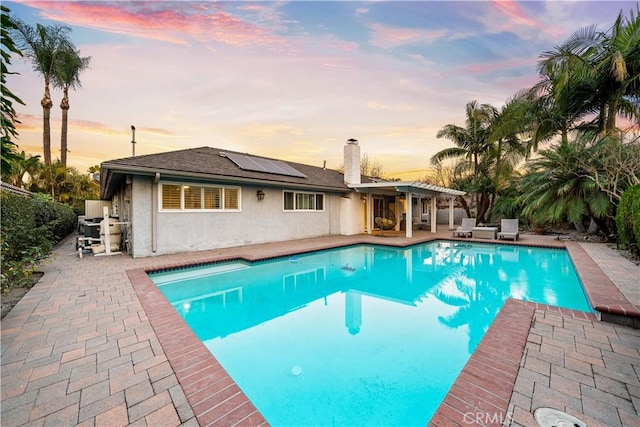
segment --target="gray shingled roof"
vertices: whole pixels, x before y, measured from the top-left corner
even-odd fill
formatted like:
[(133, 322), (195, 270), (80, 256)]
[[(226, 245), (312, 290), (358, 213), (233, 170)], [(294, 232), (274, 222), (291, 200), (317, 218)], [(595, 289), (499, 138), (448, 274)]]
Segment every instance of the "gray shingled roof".
[[(294, 188), (305, 188), (312, 190), (347, 192), (352, 191), (344, 182), (344, 175), (338, 171), (292, 162), (210, 147), (197, 148), (111, 160), (101, 163), (101, 198), (109, 198), (115, 190), (119, 181), (129, 174), (148, 175), (152, 176), (159, 172), (162, 179), (181, 179), (229, 183), (239, 183)], [(252, 171), (241, 169), (230, 159), (220, 155), (220, 153), (235, 153), (284, 162), (304, 174), (306, 178)]]

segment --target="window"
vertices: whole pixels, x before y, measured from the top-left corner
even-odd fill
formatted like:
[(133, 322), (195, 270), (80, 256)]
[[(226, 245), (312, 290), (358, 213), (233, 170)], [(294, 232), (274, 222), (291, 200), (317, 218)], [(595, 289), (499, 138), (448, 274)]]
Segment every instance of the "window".
[(204, 193), (204, 209), (221, 209), (222, 207), (221, 198), (222, 188), (217, 188), (206, 187), (203, 189)]
[(313, 193), (293, 192), (285, 191), (284, 193), (283, 202), (284, 210), (287, 211), (299, 210), (308, 211), (324, 211), (324, 195), (321, 193)]
[(162, 184), (162, 209), (167, 210), (177, 210), (181, 209), (180, 196), (180, 185), (172, 185)]
[(178, 184), (171, 184), (163, 183), (160, 185), (161, 191), (161, 210), (166, 211), (187, 211), (210, 210), (240, 210), (240, 189), (236, 187), (222, 187), (202, 185)]
[(238, 189), (226, 188), (224, 192), (225, 209), (239, 209), (239, 194)]
[(188, 186), (184, 186), (184, 209), (202, 209), (202, 188), (200, 187)]
[(294, 193), (292, 192), (284, 192), (284, 210), (294, 210)]

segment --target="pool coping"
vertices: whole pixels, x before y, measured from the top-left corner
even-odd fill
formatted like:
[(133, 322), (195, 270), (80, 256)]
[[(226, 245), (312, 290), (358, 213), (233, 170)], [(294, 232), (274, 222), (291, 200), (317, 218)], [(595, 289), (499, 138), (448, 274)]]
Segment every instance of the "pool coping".
[[(461, 425), (469, 424), (470, 417), (486, 414), (487, 419), (507, 420), (509, 399), (512, 393), (535, 310), (544, 310), (587, 320), (604, 319), (615, 323), (640, 320), (640, 309), (629, 302), (610, 279), (577, 242), (566, 242), (562, 245), (538, 245), (499, 242), (501, 244), (514, 244), (520, 246), (558, 248), (567, 250), (596, 314), (511, 299), (507, 301), (463, 369), (428, 425), (456, 424)], [(237, 260), (252, 262), (288, 256), (302, 252), (285, 249), (268, 257), (255, 257), (248, 254), (213, 258), (209, 261), (187, 262), (150, 269), (133, 269), (126, 272), (153, 327), (200, 426), (268, 425), (267, 421), (171, 305), (149, 277), (147, 272)], [(437, 240), (454, 240), (471, 241), (467, 239), (428, 238), (405, 244), (392, 243), (376, 245), (385, 246), (406, 247)], [(313, 251), (373, 243), (364, 240), (341, 245), (329, 244), (311, 249)], [(495, 242), (473, 242), (494, 244)]]

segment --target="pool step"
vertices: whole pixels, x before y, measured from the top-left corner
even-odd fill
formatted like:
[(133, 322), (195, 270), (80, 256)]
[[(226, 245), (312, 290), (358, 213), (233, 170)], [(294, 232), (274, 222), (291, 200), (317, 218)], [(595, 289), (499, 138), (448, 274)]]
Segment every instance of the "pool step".
[(191, 279), (219, 274), (249, 268), (248, 264), (241, 262), (232, 262), (228, 263), (212, 264), (200, 267), (184, 269), (166, 271), (148, 274), (156, 285), (160, 286), (172, 283), (180, 280)]

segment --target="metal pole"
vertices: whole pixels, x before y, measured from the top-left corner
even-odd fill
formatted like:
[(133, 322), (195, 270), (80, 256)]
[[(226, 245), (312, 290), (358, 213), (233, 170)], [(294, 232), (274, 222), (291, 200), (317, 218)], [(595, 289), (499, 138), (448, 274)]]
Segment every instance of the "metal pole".
[(132, 142), (131, 140), (132, 146), (132, 154), (134, 158), (135, 156), (135, 143), (136, 145), (135, 138), (135, 126), (131, 125), (132, 135)]

